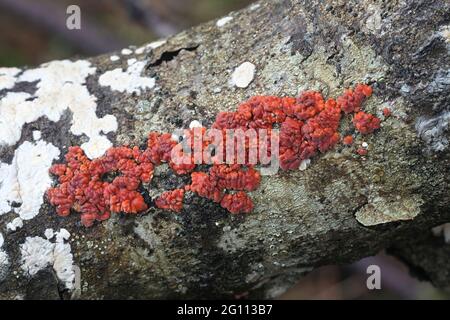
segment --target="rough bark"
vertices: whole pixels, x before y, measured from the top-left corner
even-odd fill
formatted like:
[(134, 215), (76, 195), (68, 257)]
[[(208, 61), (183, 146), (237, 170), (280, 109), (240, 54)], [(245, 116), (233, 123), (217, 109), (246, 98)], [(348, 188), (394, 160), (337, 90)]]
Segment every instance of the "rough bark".
[[(295, 1), (278, 0), (262, 2), (230, 15), (233, 19), (220, 28), (212, 21), (169, 38), (165, 44), (147, 51), (146, 56), (133, 54), (120, 58), (126, 70), (127, 59), (149, 60), (143, 76), (156, 78), (156, 87), (144, 91), (139, 95), (120, 92), (98, 85), (99, 75), (118, 66), (106, 55), (88, 59), (98, 70), (86, 80), (89, 92), (97, 97), (97, 115), (114, 114), (119, 124), (117, 131), (107, 135), (114, 144), (141, 144), (150, 130), (167, 131), (186, 126), (193, 120), (201, 120), (203, 124), (211, 124), (218, 111), (234, 110), (238, 104), (253, 95), (296, 95), (300, 89), (317, 89), (330, 96), (337, 96), (346, 88), (361, 82), (372, 83), (375, 93), (366, 104), (366, 110), (379, 114), (385, 105), (392, 109), (394, 115), (384, 121), (381, 129), (373, 135), (358, 139), (355, 143), (367, 142), (371, 151), (364, 159), (343, 147), (314, 158), (306, 171), (280, 172), (274, 176), (265, 176), (259, 189), (251, 194), (255, 202), (255, 212), (244, 216), (233, 216), (217, 205), (195, 196), (190, 197), (179, 215), (151, 208), (145, 214), (123, 216), (117, 215), (91, 228), (80, 226), (77, 213), (65, 218), (58, 217), (46, 199), (37, 216), (16, 232), (4, 231), (5, 243), (3, 248), (8, 255), (10, 263), (0, 283), (1, 298), (187, 298), (232, 298), (243, 294), (252, 298), (269, 298), (277, 296), (297, 281), (299, 277), (318, 266), (351, 262), (388, 248), (422, 271), (438, 285), (446, 286), (450, 278), (448, 271), (449, 249), (440, 238), (431, 238), (430, 228), (450, 220), (450, 174), (448, 117), (445, 112), (450, 102), (450, 41), (449, 36), (450, 2), (442, 0), (354, 1), (328, 0)], [(81, 286), (71, 291), (63, 289), (50, 265), (32, 278), (23, 274), (19, 247), (27, 236), (43, 236), (45, 228), (66, 228), (71, 234), (70, 241), (75, 263), (81, 269)], [(41, 130), (46, 141), (50, 141), (64, 152), (63, 146), (81, 144), (84, 138), (70, 133), (71, 112), (67, 112), (58, 122), (51, 122), (44, 117), (23, 127), (20, 141), (13, 146), (0, 148), (2, 162), (11, 161), (15, 149), (24, 141), (31, 140), (31, 130)], [(255, 78), (248, 88), (242, 89), (229, 85), (230, 73), (245, 60), (256, 64)], [(152, 183), (153, 188), (173, 189), (184, 180), (162, 168)], [(35, 89), (32, 84), (17, 84), (10, 90), (31, 92)], [(1, 231), (11, 221), (14, 214), (0, 215)]]

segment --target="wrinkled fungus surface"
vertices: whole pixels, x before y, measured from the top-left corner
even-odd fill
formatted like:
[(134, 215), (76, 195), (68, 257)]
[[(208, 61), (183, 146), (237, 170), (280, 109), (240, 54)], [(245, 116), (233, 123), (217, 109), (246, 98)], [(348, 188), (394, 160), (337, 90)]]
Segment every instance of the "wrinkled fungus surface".
[[(199, 153), (186, 151), (171, 133), (151, 132), (148, 136), (147, 145), (144, 150), (134, 147), (124, 146), (111, 148), (101, 157), (90, 160), (79, 146), (71, 147), (65, 157), (66, 163), (53, 165), (50, 172), (58, 177), (58, 185), (48, 190), (47, 195), (51, 204), (56, 206), (58, 215), (68, 216), (71, 210), (81, 213), (81, 221), (86, 226), (91, 226), (95, 220), (101, 221), (110, 217), (111, 212), (121, 212), (132, 214), (146, 211), (149, 205), (139, 191), (139, 185), (149, 183), (153, 176), (154, 167), (166, 162), (177, 175), (191, 174), (191, 182), (182, 188), (163, 192), (154, 202), (156, 207), (180, 213), (183, 207), (183, 199), (186, 192), (192, 192), (219, 204), (233, 214), (248, 213), (253, 210), (254, 204), (247, 192), (256, 190), (260, 184), (261, 174), (254, 164), (249, 162), (251, 150), (259, 147), (246, 140), (244, 154), (244, 161), (238, 164), (224, 164), (211, 153)], [(359, 84), (353, 89), (348, 89), (336, 99), (330, 98), (325, 100), (321, 93), (314, 91), (305, 91), (297, 97), (256, 96), (241, 104), (235, 112), (220, 112), (211, 128), (224, 132), (220, 141), (214, 140), (205, 127), (184, 130), (183, 143), (190, 143), (193, 148), (200, 146), (201, 150), (209, 148), (225, 148), (228, 129), (265, 129), (268, 134), (264, 137), (258, 134), (256, 142), (266, 138), (270, 144), (271, 137), (276, 136), (279, 140), (279, 154), (277, 159), (282, 170), (297, 170), (301, 164), (319, 153), (325, 153), (341, 141), (347, 145), (352, 144), (353, 139), (350, 135), (341, 139), (338, 131), (341, 118), (347, 114), (352, 114), (352, 121), (357, 131), (363, 134), (370, 134), (380, 127), (380, 118), (362, 111), (362, 102), (372, 94), (371, 86)], [(208, 172), (197, 170), (199, 164), (208, 164), (209, 168)], [(259, 157), (256, 166), (261, 164)]]

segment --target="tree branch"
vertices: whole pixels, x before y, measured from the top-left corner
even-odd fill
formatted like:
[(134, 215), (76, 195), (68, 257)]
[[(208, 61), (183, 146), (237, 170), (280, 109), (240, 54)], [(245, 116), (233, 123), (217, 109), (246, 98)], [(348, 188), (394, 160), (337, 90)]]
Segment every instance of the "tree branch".
[[(43, 237), (47, 228), (66, 229), (71, 233), (69, 241), (74, 264), (81, 269), (78, 295), (83, 298), (228, 298), (244, 294), (251, 298), (277, 296), (310, 270), (322, 265), (351, 262), (389, 247), (419, 266), (439, 285), (446, 285), (449, 277), (422, 261), (439, 254), (425, 242), (419, 242), (418, 234), (427, 238), (431, 228), (450, 219), (448, 126), (449, 84), (449, 2), (435, 0), (414, 0), (382, 2), (368, 0), (357, 3), (340, 0), (324, 2), (317, 0), (303, 1), (267, 0), (230, 15), (232, 19), (223, 25), (209, 22), (132, 53), (118, 54), (118, 61), (108, 55), (88, 59), (95, 72), (80, 65), (53, 77), (62, 66), (7, 77), (0, 72), (0, 109), (16, 108), (18, 102), (42, 109), (43, 116), (19, 126), (19, 138), (0, 148), (1, 169), (20, 157), (25, 146), (34, 149), (33, 131), (41, 131), (42, 139), (61, 150), (60, 161), (68, 146), (83, 144), (107, 132), (106, 120), (87, 128), (92, 118), (113, 115), (117, 120), (117, 130), (111, 130), (106, 137), (115, 145), (141, 145), (150, 130), (170, 132), (196, 119), (209, 126), (219, 111), (234, 110), (239, 103), (254, 95), (296, 95), (298, 90), (317, 89), (334, 98), (346, 88), (362, 82), (371, 83), (375, 92), (365, 106), (369, 111), (380, 115), (384, 106), (392, 109), (392, 116), (383, 121), (381, 130), (370, 136), (355, 135), (354, 148), (338, 147), (326, 154), (315, 157), (305, 171), (283, 172), (263, 178), (260, 188), (251, 193), (256, 209), (249, 215), (232, 215), (209, 200), (193, 196), (186, 200), (183, 211), (178, 215), (151, 208), (144, 215), (115, 215), (91, 228), (80, 226), (76, 212), (65, 218), (58, 217), (46, 199), (35, 218), (23, 221), (25, 226), (14, 232), (5, 228), (18, 214), (11, 211), (0, 216), (0, 227), (5, 241), (0, 249), (9, 257), (0, 274), (0, 298), (43, 296), (69, 298), (72, 290), (65, 290), (56, 263), (57, 251), (49, 253), (49, 263), (32, 276), (24, 274), (25, 263), (23, 245), (28, 237)], [(246, 89), (230, 85), (231, 72), (247, 60), (256, 66), (255, 78)], [(176, 188), (183, 180), (164, 168), (156, 173), (148, 193)], [(69, 79), (57, 92), (42, 94), (38, 88), (47, 87), (46, 80), (53, 79), (53, 89), (63, 76)], [(365, 141), (370, 151), (364, 159), (353, 151)], [(53, 106), (54, 110), (66, 110), (57, 117), (44, 107), (56, 100), (65, 102)], [(30, 93), (29, 100), (11, 99), (10, 91)], [(96, 114), (81, 122), (88, 109), (79, 109), (88, 105), (96, 105)], [(165, 61), (160, 59), (165, 52), (178, 53)], [(87, 73), (85, 82), (72, 75)], [(146, 64), (142, 69), (131, 57)], [(53, 238), (48, 241), (56, 247), (57, 241)], [(180, 48), (197, 48), (190, 51)]]

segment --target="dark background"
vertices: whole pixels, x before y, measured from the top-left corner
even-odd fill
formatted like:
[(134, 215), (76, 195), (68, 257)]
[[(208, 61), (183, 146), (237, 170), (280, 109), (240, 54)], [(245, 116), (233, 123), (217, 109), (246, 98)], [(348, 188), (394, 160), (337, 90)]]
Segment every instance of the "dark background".
[[(34, 65), (53, 59), (69, 58), (75, 55), (84, 56), (91, 56), (123, 48), (129, 45), (139, 45), (175, 33), (193, 25), (219, 17), (229, 12), (246, 6), (253, 1), (247, 0), (0, 0), (0, 65), (5, 66)], [(82, 31), (67, 30), (65, 22), (67, 17), (66, 7), (72, 4), (77, 4), (81, 9)]]
[[(141, 45), (172, 34), (199, 23), (220, 17), (233, 10), (237, 10), (250, 4), (251, 0), (69, 0), (0, 0), (0, 67), (9, 66), (37, 65), (43, 62), (55, 59), (90, 56), (120, 49), (129, 45)], [(408, 268), (396, 259), (382, 253), (374, 257), (367, 258), (348, 266), (327, 266), (316, 270), (300, 280), (298, 284), (280, 297), (282, 299), (443, 299), (450, 298), (449, 294), (434, 288), (427, 282), (420, 282), (409, 275)], [(66, 7), (71, 4), (77, 4), (81, 9), (82, 30), (78, 31), (66, 29)], [(375, 264), (381, 267), (381, 290), (368, 290), (366, 286), (367, 275), (366, 270), (369, 264)]]

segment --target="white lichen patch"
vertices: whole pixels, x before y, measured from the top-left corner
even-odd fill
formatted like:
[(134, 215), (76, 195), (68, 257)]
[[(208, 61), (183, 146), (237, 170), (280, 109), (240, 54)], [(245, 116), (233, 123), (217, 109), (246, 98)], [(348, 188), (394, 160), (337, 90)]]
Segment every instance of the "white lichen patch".
[(139, 55), (144, 53), (146, 50), (147, 49), (146, 46), (141, 46), (143, 47), (140, 47), (135, 50), (135, 54)]
[(441, 27), (440, 32), (441, 37), (448, 43), (450, 43), (450, 25), (445, 26)]
[(245, 88), (253, 81), (256, 68), (255, 65), (249, 62), (245, 62), (240, 65), (240, 66), (236, 68), (232, 74), (230, 82), (230, 84), (240, 88)]
[(21, 71), (20, 69), (16, 68), (0, 68), (0, 90), (6, 89), (10, 89), (14, 87), (16, 80), (16, 75), (18, 75)]
[(11, 205), (14, 203), (20, 203), (21, 201), (19, 190), (19, 184), (17, 178), (17, 168), (13, 159), (13, 164), (0, 163), (0, 215), (11, 211)]
[(373, 5), (372, 4), (367, 7), (367, 11), (369, 15), (366, 20), (366, 21), (365, 25), (367, 29), (374, 33), (378, 33), (380, 31), (381, 27), (382, 18), (381, 17), (381, 11), (379, 6)]
[(446, 111), (432, 118), (420, 117), (417, 119), (415, 127), (418, 135), (422, 140), (424, 140), (430, 150), (435, 151), (441, 151), (445, 150), (449, 146), (449, 142), (445, 134), (449, 128), (450, 115), (450, 111)]
[(111, 57), (110, 55), (110, 60), (113, 62), (117, 61), (121, 58), (120, 57), (116, 55), (112, 55)]
[(14, 220), (7, 224), (7, 229), (13, 231), (15, 231), (23, 227), (23, 221), (20, 217), (16, 217)]
[(9, 92), (4, 98), (0, 100), (0, 145), (11, 145), (15, 143), (20, 139), (22, 126), (26, 123), (34, 121), (38, 118), (33, 115), (37, 110), (31, 110), (28, 112), (31, 106), (31, 102), (26, 100), (32, 97), (27, 93), (23, 93)]
[(45, 237), (49, 240), (53, 238), (54, 236), (54, 230), (51, 228), (47, 228), (44, 232)]
[(443, 236), (446, 243), (450, 243), (450, 223), (446, 223), (432, 228), (432, 232), (435, 236), (440, 237), (438, 236)]
[(109, 141), (107, 137), (99, 135), (98, 135), (93, 138), (91, 138), (88, 142), (84, 143), (80, 146), (84, 151), (87, 156), (92, 159), (95, 158), (102, 156), (106, 150), (112, 147), (112, 143)]
[(190, 122), (189, 127), (190, 129), (197, 128), (201, 128), (202, 126), (201, 122), (198, 121), (198, 120), (194, 120)]
[(147, 45), (147, 48), (155, 49), (165, 44), (166, 42), (166, 40), (164, 39), (160, 39), (162, 40), (158, 40), (151, 43)]
[(90, 62), (82, 60), (75, 61), (63, 60), (59, 61), (57, 60), (42, 64), (39, 68), (26, 70), (19, 78), (18, 82), (30, 82), (39, 81), (37, 87), (44, 90), (50, 90), (52, 85), (57, 86), (58, 89), (65, 84), (69, 83), (80, 84), (84, 84), (87, 77), (95, 72), (96, 68), (91, 66)]
[(132, 65), (137, 62), (137, 59), (135, 58), (130, 58), (132, 59), (128, 59), (127, 62), (128, 66)]
[(299, 167), (299, 170), (302, 171), (306, 170), (307, 168), (310, 164), (311, 160), (309, 159), (304, 159), (306, 160), (302, 160)]
[(53, 255), (54, 247), (54, 243), (49, 242), (49, 241), (38, 236), (34, 237), (27, 237), (24, 243), (20, 247), (22, 257), (21, 258), (21, 267), (28, 275), (32, 276), (52, 263), (54, 259)]
[(28, 276), (32, 276), (48, 266), (52, 266), (59, 280), (65, 284), (66, 288), (72, 289), (75, 278), (75, 274), (73, 266), (73, 257), (70, 244), (64, 242), (70, 235), (67, 230), (63, 229), (56, 233), (56, 241), (52, 242), (39, 236), (31, 237), (27, 237), (24, 243), (20, 246), (21, 254), (21, 268)]
[(378, 196), (369, 198), (369, 203), (356, 212), (355, 216), (356, 220), (365, 226), (371, 226), (396, 221), (413, 220), (420, 212), (420, 206), (423, 202), (419, 196), (411, 196), (407, 198), (397, 198), (393, 200)]
[(86, 78), (90, 75), (94, 74), (96, 69), (91, 66), (90, 62), (81, 60), (73, 62), (68, 60), (50, 62), (42, 65), (38, 68), (27, 70), (18, 78), (17, 82), (31, 82), (38, 81), (37, 90), (33, 95), (22, 92), (9, 92), (0, 102), (0, 144), (12, 145), (20, 139), (22, 126), (27, 123), (35, 121), (40, 117), (45, 116), (52, 121), (57, 122), (65, 110), (69, 109), (73, 114), (71, 130), (73, 134), (78, 135), (84, 134), (90, 139), (117, 129), (117, 120), (112, 114), (100, 119), (96, 117), (96, 97), (90, 94), (85, 84)]
[(60, 150), (50, 143), (39, 141), (34, 144), (25, 141), (15, 152), (15, 163), (17, 170), (17, 179), (19, 187), (19, 193), (22, 204), (18, 209), (18, 213), (23, 220), (28, 220), (33, 218), (37, 215), (42, 204), (44, 194), (51, 185), (52, 181), (49, 175), (48, 171), (54, 159), (58, 158), (60, 154)]
[(36, 141), (41, 139), (41, 131), (37, 130), (35, 130), (32, 132), (33, 140), (35, 140)]
[(221, 27), (222, 27), (232, 20), (233, 20), (233, 17), (229, 16), (224, 16), (226, 17), (223, 17), (218, 20), (217, 19), (216, 26), (220, 28)]
[(121, 50), (121, 54), (124, 55), (129, 55), (133, 53), (132, 50), (128, 49), (129, 48), (125, 48)]
[(165, 39), (161, 39), (150, 43), (144, 46), (140, 47), (135, 50), (135, 54), (139, 55), (149, 50), (153, 50), (165, 44), (166, 42), (166, 40)]
[(445, 42), (446, 44), (447, 50), (450, 51), (450, 25), (445, 25), (447, 26), (442, 26), (439, 31), (438, 34)]
[(58, 243), (58, 241), (60, 242), (64, 240), (68, 240), (70, 238), (70, 234), (66, 229), (62, 228), (61, 228), (59, 232), (56, 233), (56, 238)]
[(22, 220), (28, 220), (33, 218), (37, 215), (42, 204), (45, 191), (50, 187), (52, 182), (48, 171), (54, 159), (59, 158), (60, 150), (48, 142), (40, 141), (33, 143), (26, 141), (16, 150), (11, 165), (0, 163), (0, 200), (0, 215), (11, 211), (13, 202), (22, 204), (13, 210), (19, 215)]
[(99, 82), (101, 86), (109, 87), (113, 90), (121, 92), (133, 93), (140, 94), (141, 90), (150, 89), (155, 86), (155, 79), (150, 77), (142, 77), (141, 75), (146, 65), (146, 61), (136, 61), (129, 66), (125, 72), (122, 68), (117, 68), (113, 70), (107, 71), (99, 77)]
[(71, 252), (71, 248), (70, 244), (65, 243), (61, 241), (58, 241), (58, 237), (55, 246), (53, 255), (54, 257), (53, 268), (56, 272), (57, 277), (65, 284), (66, 288), (71, 289), (73, 288), (73, 284), (75, 279), (75, 275), (73, 267), (73, 256)]
[(400, 92), (405, 95), (408, 95), (411, 91), (411, 86), (410, 86), (407, 84), (403, 84), (400, 89)]

